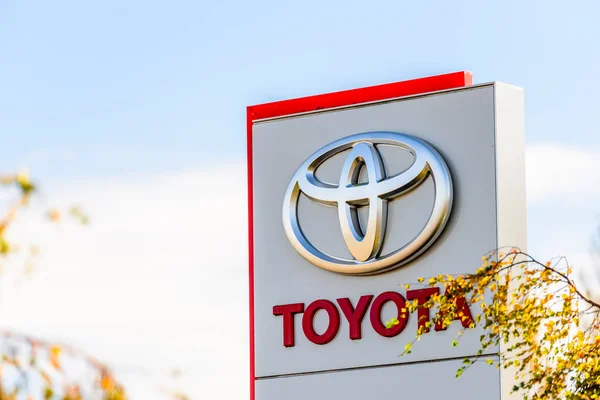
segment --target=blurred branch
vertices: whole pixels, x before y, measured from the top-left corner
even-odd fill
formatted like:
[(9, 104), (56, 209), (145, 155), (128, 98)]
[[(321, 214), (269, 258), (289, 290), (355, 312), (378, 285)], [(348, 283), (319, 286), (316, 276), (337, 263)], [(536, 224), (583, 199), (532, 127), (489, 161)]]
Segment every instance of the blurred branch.
[[(3, 352), (0, 362), (3, 371), (12, 369), (17, 371), (17, 376), (7, 380), (12, 383), (9, 391), (4, 387), (6, 380), (0, 379), (0, 400), (11, 400), (19, 393), (31, 394), (37, 391), (44, 393), (44, 399), (51, 399), (58, 391), (57, 387), (62, 387), (63, 400), (81, 400), (86, 382), (73, 381), (64, 364), (69, 364), (69, 360), (64, 361), (65, 357), (70, 357), (72, 362), (81, 360), (94, 373), (95, 377), (92, 382), (89, 397), (99, 398), (103, 400), (127, 400), (123, 386), (118, 383), (109, 367), (87, 353), (68, 345), (56, 343), (37, 338), (31, 335), (6, 329), (0, 329), (0, 336), (8, 350)], [(31, 388), (30, 383), (32, 376), (37, 376), (39, 384)], [(92, 396), (95, 391), (97, 396)]]

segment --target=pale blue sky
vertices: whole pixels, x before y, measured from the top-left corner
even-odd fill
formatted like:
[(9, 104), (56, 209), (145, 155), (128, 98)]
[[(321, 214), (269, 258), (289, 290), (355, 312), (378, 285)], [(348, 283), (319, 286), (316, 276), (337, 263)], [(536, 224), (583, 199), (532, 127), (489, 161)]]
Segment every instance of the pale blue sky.
[[(8, 318), (14, 325), (63, 338), (64, 326), (54, 323), (39, 303), (40, 293), (58, 293), (75, 288), (89, 309), (94, 309), (95, 293), (106, 293), (115, 275), (139, 303), (123, 303), (116, 297), (114, 309), (123, 308), (121, 319), (105, 321), (95, 313), (76, 326), (80, 335), (66, 338), (119, 365), (136, 364), (157, 346), (173, 337), (175, 329), (158, 336), (138, 334), (154, 329), (155, 317), (180, 327), (169, 350), (174, 364), (193, 365), (200, 359), (215, 367), (191, 377), (201, 397), (241, 399), (247, 389), (245, 360), (246, 337), (243, 331), (234, 337), (226, 321), (245, 307), (245, 224), (245, 109), (247, 105), (464, 70), (472, 71), (475, 83), (501, 81), (525, 88), (527, 157), (534, 179), (528, 182), (528, 220), (530, 251), (541, 259), (563, 253), (584, 264), (587, 260), (592, 232), (600, 218), (600, 128), (597, 124), (600, 63), (600, 2), (596, 1), (317, 1), (160, 1), (142, 0), (66, 1), (30, 1), (4, 0), (0, 4), (0, 172), (27, 166), (51, 193), (52, 189), (69, 202), (83, 190), (81, 202), (91, 210), (96, 223), (89, 234), (61, 232), (46, 259), (50, 276), (32, 284), (31, 295), (17, 293), (10, 304), (22, 304)], [(226, 266), (214, 265), (215, 282), (192, 278), (199, 269), (199, 257), (189, 249), (202, 252), (206, 208), (221, 210), (228, 219), (221, 232), (207, 239), (215, 263), (220, 262), (219, 249), (234, 255)], [(144, 330), (130, 316), (153, 300), (166, 311), (148, 316)], [(221, 310), (205, 309), (211, 289), (230, 294), (231, 303)], [(228, 340), (226, 356), (197, 338), (199, 332)], [(59, 250), (64, 236), (79, 242), (74, 256), (72, 247)], [(171, 310), (189, 310), (176, 323)], [(156, 290), (166, 291), (172, 296), (155, 300)], [(231, 396), (210, 396), (214, 387), (218, 394), (230, 390)], [(67, 292), (63, 302), (65, 308), (73, 303)], [(112, 267), (107, 279), (97, 272)], [(147, 250), (161, 248), (161, 258)], [(203, 319), (202, 314), (210, 311), (216, 315)]]
[(311, 1), (294, 2), (276, 1), (122, 1), (84, 2), (76, 1), (28, 2), (5, 0), (0, 5), (0, 131), (7, 140), (2, 146), (21, 150), (3, 155), (0, 165), (3, 169), (28, 164), (37, 176), (50, 179), (146, 173), (197, 166), (211, 160), (243, 157), (245, 134), (244, 107), (250, 104), (461, 70), (473, 71), (475, 82), (499, 80), (526, 88), (527, 142), (553, 140), (584, 146), (598, 146), (595, 123), (600, 53), (597, 49), (599, 2), (506, 1), (498, 2)]

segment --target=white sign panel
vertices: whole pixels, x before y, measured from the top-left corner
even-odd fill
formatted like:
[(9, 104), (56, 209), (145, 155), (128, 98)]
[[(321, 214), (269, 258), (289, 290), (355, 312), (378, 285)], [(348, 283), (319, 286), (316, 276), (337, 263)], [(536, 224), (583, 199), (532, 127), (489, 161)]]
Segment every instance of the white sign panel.
[[(304, 398), (329, 399), (342, 382), (351, 389), (354, 382), (379, 383), (389, 389), (371, 392), (376, 397), (395, 387), (420, 387), (394, 379), (393, 374), (448, 374), (448, 382), (453, 382), (455, 360), (475, 355), (483, 327), (467, 328), (458, 347), (450, 346), (460, 330), (473, 322), (457, 320), (445, 331), (435, 324), (435, 316), (422, 309), (413, 315), (406, 312), (405, 301), (416, 299), (423, 301), (442, 288), (420, 288), (413, 284), (421, 277), (472, 272), (480, 265), (482, 255), (502, 245), (525, 246), (522, 90), (507, 85), (487, 84), (365, 103), (353, 101), (351, 106), (320, 109), (299, 114), (276, 112), (269, 118), (249, 118), (249, 161), (251, 205), (251, 316), (253, 395), (258, 400)], [(470, 379), (481, 375), (491, 393), (487, 398), (500, 398), (500, 372), (476, 365)], [(431, 328), (414, 347), (412, 354), (400, 356), (406, 344), (414, 339), (419, 325), (431, 320)], [(349, 389), (345, 399), (365, 399), (360, 390)], [(400, 323), (387, 328), (386, 323), (395, 317)], [(492, 357), (499, 349), (488, 349)]]

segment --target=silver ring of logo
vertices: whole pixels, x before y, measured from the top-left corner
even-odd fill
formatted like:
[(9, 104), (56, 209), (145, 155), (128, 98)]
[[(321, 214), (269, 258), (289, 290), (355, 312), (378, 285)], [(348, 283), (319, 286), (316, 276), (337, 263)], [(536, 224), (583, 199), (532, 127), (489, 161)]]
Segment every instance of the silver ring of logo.
[[(286, 191), (282, 214), (285, 233), (294, 249), (309, 262), (325, 270), (350, 275), (367, 275), (385, 272), (400, 267), (423, 253), (438, 237), (448, 221), (453, 201), (453, 190), (450, 172), (443, 158), (432, 146), (421, 140), (409, 135), (391, 132), (369, 132), (349, 136), (330, 143), (311, 155), (298, 169), (293, 176)], [(387, 203), (416, 188), (431, 174), (435, 187), (435, 198), (432, 212), (426, 224), (413, 240), (394, 252), (381, 256), (387, 221)], [(327, 254), (317, 249), (305, 236), (299, 223), (297, 209), (301, 192), (315, 203), (337, 207), (343, 237), (347, 247), (354, 259), (342, 259)], [(388, 178), (376, 145), (396, 146), (410, 152), (414, 157), (414, 162), (406, 171)], [(339, 185), (322, 182), (314, 175), (320, 165), (335, 155), (350, 150), (343, 167)], [(368, 221), (366, 231), (362, 231), (358, 219), (357, 207), (369, 205)], [(368, 183), (358, 183), (358, 175), (363, 167), (367, 169)]]

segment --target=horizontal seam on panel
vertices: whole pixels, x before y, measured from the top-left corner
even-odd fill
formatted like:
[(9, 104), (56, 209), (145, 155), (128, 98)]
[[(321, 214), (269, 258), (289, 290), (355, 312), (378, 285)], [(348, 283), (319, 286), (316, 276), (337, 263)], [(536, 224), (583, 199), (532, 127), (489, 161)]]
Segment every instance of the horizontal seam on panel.
[(351, 367), (326, 370), (315, 371), (294, 373), (274, 375), (269, 375), (254, 378), (257, 380), (264, 380), (282, 378), (322, 374), (342, 372), (371, 369), (387, 368), (392, 367), (412, 365), (418, 364), (435, 363), (447, 361), (452, 361), (463, 360), (467, 358), (474, 358), (478, 357), (480, 358), (494, 356), (498, 356), (500, 353), (485, 353), (487, 354), (475, 355), (470, 355), (438, 359), (404, 362), (389, 364), (383, 364), (367, 366)]

